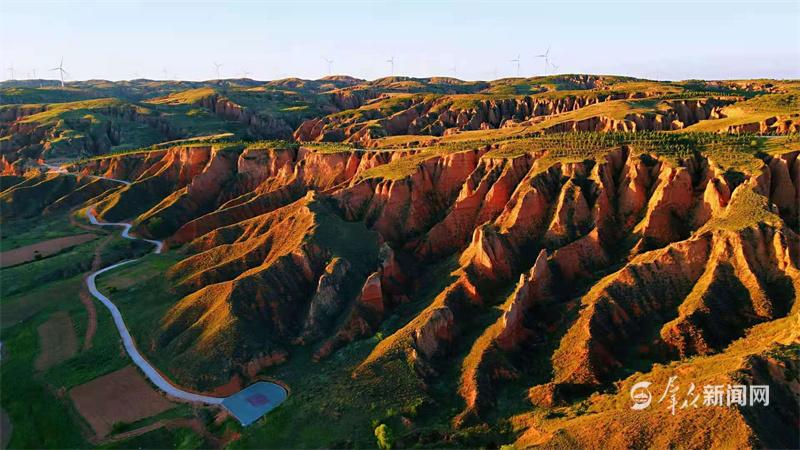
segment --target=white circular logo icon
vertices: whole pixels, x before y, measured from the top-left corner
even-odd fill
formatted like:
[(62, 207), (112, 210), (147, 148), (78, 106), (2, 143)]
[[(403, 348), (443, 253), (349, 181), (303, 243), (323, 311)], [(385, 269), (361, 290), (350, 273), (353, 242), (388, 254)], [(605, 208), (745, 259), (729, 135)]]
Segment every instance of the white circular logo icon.
[(630, 395), (633, 402), (631, 409), (636, 410), (642, 410), (646, 408), (651, 404), (652, 396), (647, 388), (652, 384), (646, 380), (633, 385), (630, 390)]

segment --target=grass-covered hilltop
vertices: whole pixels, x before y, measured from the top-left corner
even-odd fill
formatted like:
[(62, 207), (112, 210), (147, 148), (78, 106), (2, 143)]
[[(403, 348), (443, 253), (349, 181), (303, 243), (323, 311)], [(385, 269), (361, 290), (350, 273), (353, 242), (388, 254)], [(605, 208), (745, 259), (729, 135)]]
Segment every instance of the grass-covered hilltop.
[[(619, 76), (559, 75), (489, 81), (396, 77), (367, 81), (339, 75), (321, 79), (173, 81), (0, 82), (0, 407), (4, 444), (11, 448), (745, 448), (799, 448), (800, 313), (800, 80), (654, 81)], [(124, 260), (134, 260), (96, 277), (96, 289), (118, 307), (140, 354), (174, 385), (195, 394), (226, 398), (260, 381), (286, 387), (287, 400), (247, 427), (222, 407), (166, 396), (130, 361), (108, 310), (87, 287), (85, 276)], [(769, 405), (725, 403), (728, 385), (769, 386)], [(631, 389), (648, 381), (653, 404), (632, 410)], [(98, 226), (95, 220), (130, 224), (130, 235), (163, 243), (162, 253), (143, 240), (123, 239), (120, 227)], [(723, 386), (722, 404), (708, 404), (702, 393), (705, 385)], [(677, 383), (676, 404), (661, 392)]]
[(0, 82), (0, 145), (6, 166), (24, 158), (79, 158), (146, 147), (167, 142), (213, 137), (235, 140), (281, 139), (308, 142), (344, 142), (357, 147), (380, 148), (410, 147), (437, 143), (488, 140), (571, 131), (665, 131), (785, 134), (798, 131), (800, 81), (764, 80), (658, 82), (618, 76), (561, 75), (471, 82), (450, 78), (426, 78), (390, 77), (368, 81), (337, 75), (317, 80), (286, 79), (268, 82), (240, 79), (197, 82), (137, 80), (118, 82), (94, 80), (61, 84), (42, 80)]

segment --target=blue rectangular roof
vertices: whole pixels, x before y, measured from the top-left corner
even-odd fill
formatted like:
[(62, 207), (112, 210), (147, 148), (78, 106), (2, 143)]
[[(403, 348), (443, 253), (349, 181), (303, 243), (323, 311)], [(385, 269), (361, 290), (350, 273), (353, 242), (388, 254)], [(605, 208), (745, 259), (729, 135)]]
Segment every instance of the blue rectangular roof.
[(248, 426), (276, 407), (287, 398), (287, 392), (283, 387), (277, 384), (268, 382), (257, 382), (223, 400), (222, 405), (244, 426)]

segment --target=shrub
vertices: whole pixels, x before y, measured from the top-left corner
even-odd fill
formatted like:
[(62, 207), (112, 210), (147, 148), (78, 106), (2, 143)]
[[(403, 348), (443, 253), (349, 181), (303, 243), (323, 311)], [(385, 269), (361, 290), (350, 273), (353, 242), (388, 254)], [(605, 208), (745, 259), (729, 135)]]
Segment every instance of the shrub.
[(120, 421), (114, 423), (111, 428), (111, 432), (112, 434), (116, 434), (124, 432), (130, 429), (130, 424), (126, 422), (122, 422)]
[(378, 447), (381, 449), (385, 449), (387, 450), (393, 448), (394, 439), (393, 434), (390, 428), (385, 424), (380, 424), (377, 428), (376, 426), (374, 433), (377, 440)]

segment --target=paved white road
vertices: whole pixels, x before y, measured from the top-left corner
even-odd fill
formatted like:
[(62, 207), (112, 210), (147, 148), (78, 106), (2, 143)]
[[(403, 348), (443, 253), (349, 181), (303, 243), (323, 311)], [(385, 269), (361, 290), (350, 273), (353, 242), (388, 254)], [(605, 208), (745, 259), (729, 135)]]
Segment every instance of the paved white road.
[[(97, 289), (96, 282), (97, 276), (137, 260), (133, 259), (120, 262), (91, 273), (85, 280), (90, 293), (102, 303), (110, 311), (122, 340), (126, 351), (133, 361), (143, 372), (148, 379), (157, 387), (172, 397), (186, 401), (225, 406), (220, 404), (229, 397), (212, 397), (182, 390), (171, 383), (165, 378), (160, 373), (154, 366), (150, 364), (138, 350), (117, 306)], [(123, 227), (122, 237), (133, 240), (140, 240), (150, 243), (155, 247), (154, 252), (160, 254), (164, 246), (162, 241), (134, 237), (130, 235), (132, 224), (125, 222), (112, 223), (99, 221), (96, 216), (94, 206), (90, 206), (86, 213), (89, 220), (93, 225)], [(59, 166), (44, 164), (50, 173), (58, 173), (66, 175), (76, 175)], [(131, 185), (128, 181), (99, 176), (90, 175), (94, 178), (114, 181), (126, 185)], [(278, 387), (285, 390), (281, 385), (270, 383)]]
[[(119, 310), (115, 304), (98, 290), (96, 284), (96, 276), (137, 260), (133, 259), (120, 262), (92, 273), (86, 279), (87, 286), (91, 294), (101, 302), (110, 312), (122, 339), (126, 351), (134, 362), (144, 373), (149, 380), (164, 392), (173, 397), (189, 401), (210, 404), (220, 404), (225, 398), (206, 396), (182, 390), (172, 384), (160, 374), (158, 370), (145, 359), (138, 350)], [(139, 238), (130, 236), (131, 223), (111, 223), (98, 221), (94, 212), (94, 208), (90, 207), (87, 211), (87, 216), (92, 224), (102, 226), (114, 226), (123, 227), (122, 237), (134, 240)], [(163, 246), (163, 241), (140, 239), (155, 245), (155, 253), (161, 253)]]
[[(138, 350), (118, 308), (112, 301), (98, 290), (96, 284), (96, 276), (138, 260), (134, 259), (120, 262), (91, 273), (86, 279), (87, 286), (90, 293), (102, 303), (110, 311), (123, 342), (124, 348), (133, 361), (144, 373), (147, 378), (156, 386), (170, 396), (188, 401), (209, 404), (221, 404), (225, 398), (206, 396), (182, 390), (170, 383), (155, 367), (150, 364)], [(122, 237), (133, 240), (142, 240), (155, 246), (155, 253), (161, 253), (163, 246), (162, 241), (137, 238), (130, 235), (131, 224), (124, 222), (113, 223), (99, 221), (95, 215), (94, 206), (90, 206), (86, 213), (89, 220), (93, 225), (123, 227)], [(62, 167), (49, 164), (44, 164), (50, 173), (57, 173), (67, 175), (75, 175)], [(131, 185), (128, 181), (105, 177), (92, 175), (92, 178), (113, 181), (126, 185)]]
[[(56, 173), (64, 175), (70, 175), (77, 176), (77, 173), (70, 172), (64, 167), (46, 163), (41, 164), (48, 169), (48, 173)], [(131, 185), (131, 182), (124, 180), (113, 178), (105, 177), (94, 175), (87, 175), (90, 177), (96, 179), (102, 179), (117, 182), (126, 185)]]

